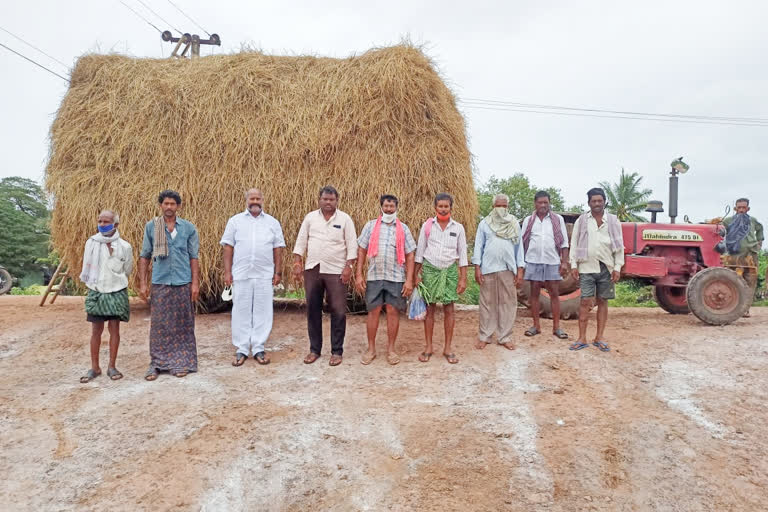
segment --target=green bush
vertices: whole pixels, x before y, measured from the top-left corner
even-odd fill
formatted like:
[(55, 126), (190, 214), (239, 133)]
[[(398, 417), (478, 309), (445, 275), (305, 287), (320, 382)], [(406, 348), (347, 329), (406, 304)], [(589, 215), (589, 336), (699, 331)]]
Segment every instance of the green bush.
[(10, 295), (42, 295), (45, 291), (47, 287), (40, 285), (32, 285), (25, 288), (19, 287), (15, 287), (10, 290)]

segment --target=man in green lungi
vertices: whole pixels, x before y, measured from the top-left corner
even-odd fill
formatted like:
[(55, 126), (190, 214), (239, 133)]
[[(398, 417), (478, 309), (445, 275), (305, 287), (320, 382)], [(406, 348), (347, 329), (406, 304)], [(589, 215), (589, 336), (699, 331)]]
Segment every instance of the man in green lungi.
[(436, 216), (427, 220), (422, 226), (417, 245), (415, 260), (415, 273), (420, 292), (427, 304), (427, 312), (425, 320), (425, 351), (419, 355), (420, 362), (428, 362), (433, 353), (432, 344), (435, 310), (435, 304), (443, 304), (444, 318), (445, 340), (443, 355), (449, 363), (454, 364), (459, 362), (451, 350), (451, 346), (455, 321), (454, 303), (458, 300), (458, 296), (466, 290), (467, 284), (466, 272), (468, 264), (466, 234), (463, 226), (451, 218), (453, 202), (452, 196), (446, 193), (436, 194), (434, 201)]
[(92, 325), (90, 344), (91, 367), (80, 379), (80, 383), (86, 383), (101, 375), (99, 353), (105, 321), (110, 335), (109, 346), (109, 362), (107, 374), (113, 381), (124, 377), (116, 368), (116, 359), (120, 340), (119, 323), (129, 321), (128, 277), (133, 269), (133, 257), (131, 245), (120, 237), (118, 230), (119, 216), (110, 210), (104, 210), (99, 214), (97, 222), (97, 233), (88, 239), (85, 246), (82, 271), (79, 277), (88, 289), (85, 305), (87, 319)]
[[(171, 189), (161, 192), (158, 199), (161, 215), (146, 223), (139, 265), (140, 297), (151, 304), (150, 347), (151, 362), (144, 379), (154, 381), (160, 371), (166, 371), (177, 377), (185, 377), (188, 373), (197, 371), (197, 355), (194, 328), (194, 307), (199, 295), (199, 267), (198, 263), (199, 237), (196, 227), (190, 222), (176, 216), (182, 202), (180, 195)], [(152, 263), (151, 295), (147, 282), (147, 273), (150, 259)]]

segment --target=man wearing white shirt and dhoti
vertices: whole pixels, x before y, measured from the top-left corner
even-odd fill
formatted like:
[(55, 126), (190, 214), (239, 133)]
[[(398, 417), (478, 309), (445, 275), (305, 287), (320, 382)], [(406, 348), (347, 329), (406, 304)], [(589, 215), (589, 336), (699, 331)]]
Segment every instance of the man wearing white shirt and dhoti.
[(99, 352), (105, 321), (110, 335), (109, 348), (109, 361), (107, 374), (113, 381), (124, 377), (116, 368), (116, 359), (120, 341), (119, 322), (129, 322), (128, 277), (133, 269), (133, 257), (131, 245), (120, 237), (117, 227), (119, 223), (119, 216), (111, 210), (104, 210), (98, 215), (97, 226), (98, 233), (89, 238), (86, 242), (80, 279), (89, 288), (85, 303), (87, 321), (92, 323), (92, 332), (90, 342), (91, 368), (80, 379), (80, 383), (86, 383), (101, 375), (99, 360)]
[(233, 302), (231, 327), (233, 344), (237, 347), (233, 366), (241, 366), (251, 352), (258, 363), (263, 365), (271, 362), (265, 352), (265, 344), (273, 326), (273, 286), (280, 284), (283, 252), (285, 245), (282, 229), (278, 221), (263, 211), (264, 199), (262, 192), (256, 188), (246, 191), (246, 210), (230, 218), (220, 243), (223, 247), (224, 279), (226, 286), (232, 286)]
[(560, 282), (569, 270), (569, 250), (568, 237), (564, 217), (551, 211), (550, 196), (547, 191), (538, 191), (534, 198), (535, 211), (523, 221), (522, 229), (526, 268), (525, 273), (525, 280), (531, 284), (530, 298), (533, 326), (525, 331), (526, 337), (541, 334), (539, 298), (542, 286), (549, 292), (553, 323), (553, 335), (561, 339), (568, 339), (568, 334), (560, 328)]

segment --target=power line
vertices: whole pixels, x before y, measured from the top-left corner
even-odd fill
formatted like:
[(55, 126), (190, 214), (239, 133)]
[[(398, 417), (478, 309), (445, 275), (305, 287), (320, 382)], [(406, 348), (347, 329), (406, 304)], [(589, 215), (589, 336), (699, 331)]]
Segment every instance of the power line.
[(464, 103), (467, 108), (496, 111), (504, 111), (543, 114), (566, 116), (585, 117), (616, 119), (623, 119), (664, 122), (671, 122), (695, 124), (721, 125), (744, 126), (768, 127), (768, 124), (758, 123), (760, 122), (714, 121), (687, 119), (676, 119), (645, 117), (594, 114), (571, 112), (561, 112), (550, 110), (541, 110), (506, 107), (501, 106), (495, 107)]
[(163, 32), (156, 26), (139, 13), (127, 4), (121, 0), (117, 0), (123, 5), (134, 13), (134, 14), (147, 23), (156, 30), (161, 33)]
[(10, 48), (2, 43), (0, 43), (0, 47), (1, 46), (15, 54), (21, 57), (35, 65), (64, 80), (68, 82), (70, 81), (67, 78), (52, 70), (45, 66), (22, 54)]
[(172, 0), (168, 0), (169, 3), (175, 8), (190, 21), (204, 32), (211, 38), (211, 34), (208, 32), (199, 24), (189, 16), (175, 4)]
[(4, 28), (0, 26), (0, 29), (18, 40), (23, 43), (49, 58), (63, 66), (68, 70), (70, 66), (57, 59), (44, 51), (28, 42)]
[(179, 30), (158, 14), (142, 0), (136, 0), (140, 3), (148, 10), (152, 13), (158, 18), (172, 28), (178, 32), (178, 33), (183, 34), (183, 32)]
[(503, 107), (527, 108), (583, 112), (609, 114), (649, 117), (655, 117), (698, 120), (717, 121), (726, 121), (756, 123), (768, 123), (768, 118), (723, 116), (710, 116), (679, 114), (661, 113), (653, 113), (629, 111), (622, 111), (592, 108), (588, 108), (522, 103), (503, 101), (468, 98), (461, 101), (464, 103), (481, 105), (489, 107), (494, 107), (498, 106)]

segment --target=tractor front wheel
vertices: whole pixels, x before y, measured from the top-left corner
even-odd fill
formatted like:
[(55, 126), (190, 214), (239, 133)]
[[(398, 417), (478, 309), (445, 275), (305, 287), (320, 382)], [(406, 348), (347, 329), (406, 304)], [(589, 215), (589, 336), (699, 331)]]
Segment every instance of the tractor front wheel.
[(688, 285), (686, 294), (688, 305), (693, 314), (702, 321), (711, 325), (724, 325), (729, 324), (742, 317), (749, 308), (751, 301), (751, 291), (743, 279), (735, 272), (729, 269), (721, 267), (713, 267), (701, 271), (694, 275)]
[(690, 311), (686, 297), (686, 287), (654, 286), (654, 297), (658, 305), (667, 312), (673, 314), (688, 314)]

